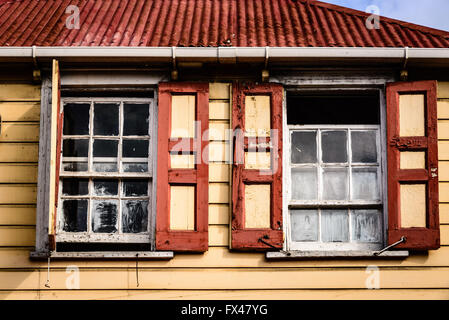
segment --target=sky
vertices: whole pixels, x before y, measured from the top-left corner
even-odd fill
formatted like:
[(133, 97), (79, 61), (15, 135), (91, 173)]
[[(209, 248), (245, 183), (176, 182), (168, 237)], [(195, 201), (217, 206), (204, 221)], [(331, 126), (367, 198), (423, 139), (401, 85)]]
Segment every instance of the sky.
[(366, 11), (367, 7), (371, 5), (377, 6), (380, 10), (380, 15), (409, 22), (434, 28), (449, 31), (449, 0), (321, 0), (321, 1), (343, 6), (363, 11)]

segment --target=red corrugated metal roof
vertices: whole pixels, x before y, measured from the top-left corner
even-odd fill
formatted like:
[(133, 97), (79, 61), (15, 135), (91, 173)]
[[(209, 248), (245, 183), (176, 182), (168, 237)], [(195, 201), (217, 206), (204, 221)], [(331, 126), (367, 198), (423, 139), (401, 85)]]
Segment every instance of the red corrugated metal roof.
[[(260, 46), (287, 47), (398, 47), (431, 48), (449, 48), (449, 32), (437, 30), (387, 18), (381, 18), (381, 28), (370, 30), (365, 27), (366, 13), (313, 0), (103, 0), (0, 0), (0, 46), (147, 46), (151, 47), (172, 46), (186, 47), (227, 46), (253, 47)], [(65, 23), (70, 14), (65, 11), (69, 5), (77, 5), (80, 11), (80, 29), (68, 29)]]

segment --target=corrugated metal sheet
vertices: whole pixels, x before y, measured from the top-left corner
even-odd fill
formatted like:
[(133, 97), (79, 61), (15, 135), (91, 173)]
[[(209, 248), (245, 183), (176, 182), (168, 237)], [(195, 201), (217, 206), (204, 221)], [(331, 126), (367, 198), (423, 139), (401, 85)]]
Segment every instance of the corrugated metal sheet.
[[(381, 28), (370, 30), (366, 28), (365, 23), (368, 14), (358, 11), (312, 0), (57, 0), (28, 0), (4, 1), (0, 0), (0, 46), (149, 46), (153, 47), (164, 46), (195, 47), (214, 46), (239, 46), (244, 47), (265, 46), (288, 47), (407, 47), (422, 48), (449, 48), (449, 32), (441, 31), (386, 18), (381, 18)], [(80, 10), (80, 29), (68, 29), (65, 23), (70, 14), (65, 12), (68, 5), (76, 5)]]

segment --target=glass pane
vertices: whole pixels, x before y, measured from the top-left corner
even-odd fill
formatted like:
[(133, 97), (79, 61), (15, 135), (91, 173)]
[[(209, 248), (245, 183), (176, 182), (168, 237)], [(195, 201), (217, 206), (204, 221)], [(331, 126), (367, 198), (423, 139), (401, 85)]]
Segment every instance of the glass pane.
[(118, 168), (116, 163), (114, 162), (97, 162), (93, 163), (93, 170), (96, 172), (118, 172)]
[(87, 195), (88, 193), (88, 179), (63, 179), (62, 187), (62, 191), (64, 195)]
[(123, 196), (133, 197), (136, 196), (147, 196), (148, 194), (148, 180), (123, 180), (123, 193), (122, 191)]
[(292, 200), (315, 200), (318, 198), (317, 193), (317, 168), (292, 168), (291, 171), (292, 198)]
[(123, 163), (123, 171), (126, 172), (148, 172), (148, 163)]
[(63, 156), (66, 157), (88, 157), (89, 144), (89, 140), (87, 139), (65, 139), (63, 142)]
[(118, 200), (93, 200), (92, 203), (92, 231), (96, 233), (113, 233), (117, 232), (117, 220), (118, 204)]
[(87, 216), (88, 200), (63, 200), (62, 230), (66, 232), (83, 232), (87, 231)]
[(116, 195), (118, 194), (118, 180), (117, 180), (98, 179), (94, 180), (94, 194), (97, 195), (101, 196)]
[(148, 201), (134, 200), (126, 200), (122, 202), (122, 227), (123, 233), (140, 233), (148, 231)]
[(148, 157), (148, 147), (149, 145), (148, 140), (123, 140), (123, 157), (136, 158), (144, 158)]
[(93, 156), (96, 157), (117, 157), (118, 145), (118, 140), (104, 140), (96, 139), (94, 140), (93, 149)]
[(351, 141), (352, 149), (352, 162), (357, 163), (377, 163), (377, 154), (376, 131), (364, 131), (366, 132), (353, 131), (351, 134), (352, 143)]
[(292, 144), (291, 149), (291, 159), (292, 163), (296, 164), (311, 163), (317, 163), (317, 151), (316, 136), (316, 132), (292, 132), (291, 141)]
[(346, 163), (348, 159), (347, 154), (347, 131), (323, 131), (321, 135), (322, 153), (322, 161), (325, 163)]
[(63, 162), (63, 169), (64, 171), (73, 172), (78, 172), (87, 171), (88, 169), (88, 163), (86, 162)]
[(94, 135), (107, 135), (105, 136), (118, 135), (119, 133), (119, 104), (114, 103), (100, 104), (96, 103), (94, 106)]
[(348, 199), (348, 170), (345, 168), (333, 168), (329, 169), (327, 168), (323, 170), (323, 200), (344, 200)]
[(291, 230), (291, 235), (292, 241), (300, 242), (311, 241), (318, 241), (318, 210), (290, 210)]
[(140, 136), (145, 135), (149, 135), (149, 104), (124, 104), (124, 116), (123, 135), (128, 136), (135, 135)]
[(351, 215), (352, 231), (352, 239), (356, 241), (363, 242), (378, 243), (382, 241), (382, 233), (383, 233), (381, 221), (381, 212), (376, 210), (354, 210)]
[(380, 200), (379, 188), (378, 181), (377, 172), (377, 168), (355, 168), (352, 172), (352, 196), (353, 200)]
[(349, 219), (347, 210), (321, 210), (321, 236), (322, 242), (349, 242)]
[(69, 103), (64, 105), (64, 114), (63, 135), (89, 135), (89, 122), (90, 104), (80, 103)]

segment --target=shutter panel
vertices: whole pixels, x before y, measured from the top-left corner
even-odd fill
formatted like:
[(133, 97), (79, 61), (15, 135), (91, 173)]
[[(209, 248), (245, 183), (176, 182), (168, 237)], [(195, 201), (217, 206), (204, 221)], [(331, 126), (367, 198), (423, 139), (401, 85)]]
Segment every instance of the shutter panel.
[(56, 248), (56, 238), (57, 216), (58, 195), (59, 185), (59, 176), (61, 149), (62, 125), (63, 117), (60, 106), (60, 85), (61, 87), (59, 64), (58, 60), (53, 60), (52, 67), (52, 91), (51, 114), (51, 150), (50, 179), (49, 202), (49, 225), (48, 229), (49, 239), (49, 249), (53, 252)]
[(282, 192), (282, 116), (283, 86), (276, 84), (243, 84), (235, 83), (233, 90), (233, 104), (232, 119), (234, 156), (232, 178), (232, 217), (231, 248), (237, 250), (259, 250), (282, 249), (283, 245)]
[(387, 86), (388, 149), (388, 185), (389, 245), (397, 242), (404, 236), (407, 241), (396, 248), (415, 250), (424, 250), (439, 249), (440, 243), (438, 180), (438, 149), (437, 126), (437, 81), (421, 81), (419, 82), (406, 82), (392, 83)]
[(157, 191), (156, 246), (156, 250), (163, 250), (197, 252), (205, 252), (208, 246), (208, 131), (209, 109), (208, 84), (197, 83), (159, 83), (158, 150)]

